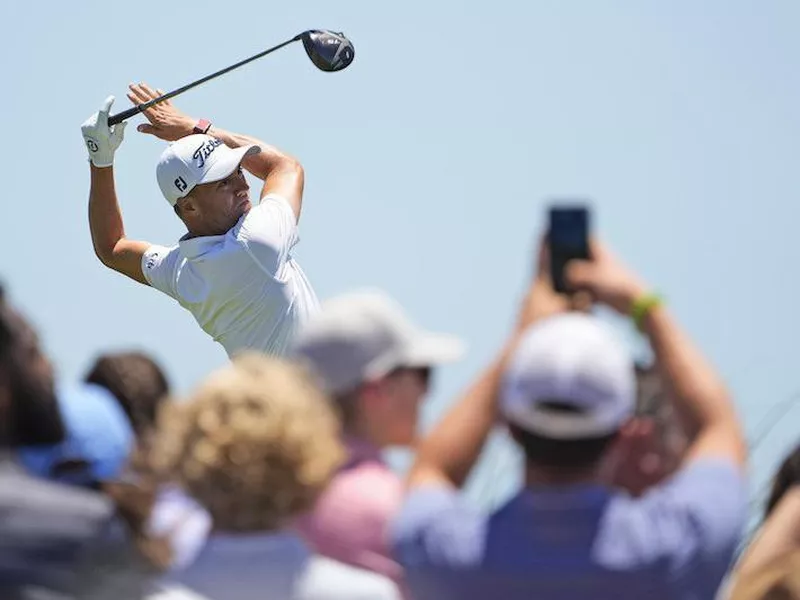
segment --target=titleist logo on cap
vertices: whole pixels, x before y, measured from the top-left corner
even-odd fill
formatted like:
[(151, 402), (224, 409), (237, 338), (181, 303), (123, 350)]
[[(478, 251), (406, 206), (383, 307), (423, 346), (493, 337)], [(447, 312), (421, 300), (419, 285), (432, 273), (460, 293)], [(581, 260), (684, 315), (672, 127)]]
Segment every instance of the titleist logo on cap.
[(213, 138), (205, 142), (195, 150), (192, 157), (197, 163), (197, 168), (203, 168), (207, 158), (216, 148), (223, 144), (223, 143), (219, 138)]

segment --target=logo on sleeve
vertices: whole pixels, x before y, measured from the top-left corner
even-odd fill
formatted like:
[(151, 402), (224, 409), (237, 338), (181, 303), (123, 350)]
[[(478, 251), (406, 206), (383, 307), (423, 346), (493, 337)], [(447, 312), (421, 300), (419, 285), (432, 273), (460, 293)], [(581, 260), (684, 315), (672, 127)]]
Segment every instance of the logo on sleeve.
[(145, 265), (148, 270), (154, 268), (154, 267), (159, 256), (158, 252), (153, 252), (148, 258), (145, 264)]

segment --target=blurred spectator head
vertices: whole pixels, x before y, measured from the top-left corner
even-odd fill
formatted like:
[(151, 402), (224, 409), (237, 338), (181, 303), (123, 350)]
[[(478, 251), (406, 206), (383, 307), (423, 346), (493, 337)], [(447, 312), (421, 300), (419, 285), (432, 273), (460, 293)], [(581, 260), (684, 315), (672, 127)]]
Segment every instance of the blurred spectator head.
[(504, 374), (500, 397), (501, 412), (509, 425), (512, 436), (523, 449), (529, 466), (558, 478), (576, 477), (598, 469), (621, 430), (634, 415), (636, 394), (634, 363), (621, 341), (596, 318), (580, 313), (568, 313), (549, 317), (528, 328), (514, 351)]
[(664, 387), (660, 374), (654, 366), (636, 365), (637, 392), (636, 417), (621, 439), (620, 460), (616, 467), (612, 476), (613, 483), (636, 496), (640, 495), (649, 488), (660, 483), (678, 469), (689, 444), (689, 439), (679, 421), (675, 408)]
[(765, 508), (765, 519), (770, 515), (781, 499), (792, 486), (800, 485), (800, 444), (798, 444), (788, 456), (784, 460), (773, 478), (772, 486), (770, 492)]
[(363, 437), (380, 447), (409, 445), (414, 441), (420, 404), (428, 392), (433, 368), (440, 364), (459, 359), (463, 352), (463, 344), (455, 337), (423, 331), (410, 321), (400, 306), (385, 294), (377, 291), (358, 291), (338, 296), (324, 304), (321, 312), (309, 321), (297, 334), (294, 347), (294, 356), (307, 363), (318, 378), (324, 390), (334, 398), (347, 433)]
[(277, 530), (311, 508), (343, 460), (344, 452), (339, 439), (339, 424), (325, 396), (302, 367), (255, 353), (241, 353), (227, 366), (209, 375), (186, 401), (165, 403), (160, 411), (156, 435), (148, 450), (148, 463), (160, 479), (174, 481), (208, 510), (217, 530), (232, 532), (265, 532)]
[(14, 447), (25, 445), (49, 445), (60, 441), (65, 436), (54, 388), (54, 378), (52, 365), (42, 350), (35, 330), (27, 321), (9, 302), (0, 287), (0, 422), (2, 429), (2, 445)]
[(85, 381), (106, 388), (117, 400), (127, 416), (136, 434), (140, 437), (151, 431), (155, 425), (156, 417), (159, 405), (169, 395), (170, 389), (166, 375), (159, 365), (147, 354), (140, 352), (117, 352), (104, 354), (98, 357), (85, 376)]
[(20, 447), (17, 454), (19, 460), (29, 472), (44, 478), (68, 484), (96, 488), (100, 483), (117, 478), (122, 472), (133, 448), (134, 438), (132, 429), (124, 413), (114, 398), (106, 389), (96, 385), (82, 383), (74, 385), (56, 385), (56, 393), (58, 404), (66, 430), (66, 437), (57, 444), (34, 447), (30, 446)]

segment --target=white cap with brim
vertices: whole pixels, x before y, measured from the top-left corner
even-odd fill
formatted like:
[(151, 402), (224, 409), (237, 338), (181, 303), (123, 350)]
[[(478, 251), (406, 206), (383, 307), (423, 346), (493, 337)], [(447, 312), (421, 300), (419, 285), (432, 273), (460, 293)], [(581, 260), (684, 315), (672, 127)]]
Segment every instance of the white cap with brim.
[(602, 437), (615, 433), (634, 414), (636, 385), (634, 361), (625, 346), (608, 327), (595, 317), (578, 312), (551, 317), (530, 327), (523, 335), (504, 374), (499, 400), (501, 413), (507, 421), (523, 430), (549, 439), (574, 440)]
[(179, 199), (188, 195), (195, 186), (222, 180), (234, 172), (245, 157), (259, 153), (262, 149), (257, 145), (249, 145), (233, 148), (226, 146), (220, 139), (204, 134), (192, 134), (171, 143), (162, 153), (157, 166), (157, 178), (160, 189), (171, 206), (175, 205)]
[(430, 367), (459, 360), (465, 352), (465, 344), (454, 336), (421, 330), (409, 320), (399, 305), (381, 291), (366, 290), (353, 292), (336, 297), (323, 304), (321, 311), (300, 327), (295, 337), (290, 353), (307, 364), (319, 379), (321, 385), (328, 393), (339, 394), (350, 392), (363, 382), (379, 379), (398, 368)]

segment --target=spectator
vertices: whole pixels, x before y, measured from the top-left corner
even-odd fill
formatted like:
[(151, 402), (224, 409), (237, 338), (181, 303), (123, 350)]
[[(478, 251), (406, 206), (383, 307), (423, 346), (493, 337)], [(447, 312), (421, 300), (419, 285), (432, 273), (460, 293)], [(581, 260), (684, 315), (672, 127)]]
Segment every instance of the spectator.
[(316, 505), (315, 510), (298, 522), (298, 528), (316, 551), (349, 564), (370, 569), (400, 582), (402, 570), (391, 555), (388, 542), (388, 525), (402, 501), (402, 481), (382, 460), (381, 451), (389, 446), (409, 446), (414, 442), (420, 403), (428, 392), (433, 366), (458, 358), (463, 351), (462, 344), (454, 338), (422, 331), (409, 321), (400, 306), (380, 291), (360, 291), (343, 295), (324, 303), (321, 312), (300, 330), (294, 344), (294, 356), (306, 362), (332, 397), (342, 421), (348, 458)]
[[(127, 481), (114, 481), (104, 483), (103, 489), (112, 496), (139, 550), (158, 571), (183, 568), (194, 560), (204, 544), (211, 527), (210, 517), (204, 509), (175, 486), (165, 485), (156, 491)], [(169, 383), (163, 368), (145, 352), (124, 351), (103, 354), (96, 359), (84, 378), (87, 383), (103, 387), (112, 394), (127, 417), (136, 434), (139, 450), (131, 459), (136, 464), (137, 457), (144, 452), (154, 432), (158, 410), (171, 393)], [(136, 471), (137, 465), (132, 463), (131, 470)]]
[(142, 439), (147, 433), (151, 432), (155, 424), (158, 408), (163, 400), (169, 395), (170, 388), (166, 375), (160, 366), (149, 356), (142, 352), (127, 351), (104, 354), (98, 357), (85, 376), (85, 382), (104, 387), (115, 397), (127, 416), (138, 438)]
[[(528, 293), (518, 327), (502, 354), (421, 445), (408, 479), (408, 494), (393, 530), (394, 547), (406, 570), (406, 579), (416, 600), (432, 598), (578, 598), (651, 599), (712, 598), (733, 556), (745, 513), (746, 495), (743, 471), (746, 446), (731, 402), (721, 381), (659, 301), (601, 245), (592, 246), (593, 261), (569, 263), (568, 282), (623, 315), (631, 315), (649, 337), (663, 381), (694, 435), (680, 471), (637, 499), (605, 483), (617, 457), (617, 442), (624, 438), (634, 415), (635, 381), (633, 361), (616, 337), (595, 318), (582, 314), (558, 314), (568, 306), (567, 299), (554, 295), (545, 257), (541, 259), (539, 273)], [(467, 504), (459, 492), (499, 412), (526, 456), (525, 489), (489, 516)]]
[(24, 447), (18, 450), (19, 461), (31, 473), (43, 478), (86, 487), (99, 488), (102, 482), (117, 479), (127, 463), (134, 444), (133, 432), (124, 413), (110, 393), (100, 386), (84, 383), (76, 385), (60, 384), (56, 386), (58, 404), (66, 429), (66, 438), (61, 442), (50, 446)]
[[(756, 590), (777, 587), (781, 580), (787, 585), (794, 581), (792, 589), (795, 595), (773, 596), (777, 598), (800, 598), (800, 580), (795, 575), (794, 579), (784, 579), (787, 566), (793, 565), (797, 569), (800, 553), (800, 444), (784, 460), (774, 478), (771, 492), (765, 508), (764, 523), (740, 560), (729, 582), (731, 598), (757, 598)], [(776, 565), (784, 565), (782, 570)]]
[[(47, 447), (63, 442), (65, 433), (53, 384), (52, 366), (41, 349), (34, 329), (5, 299), (0, 290), (0, 515), (0, 597), (8, 600), (113, 598), (126, 599), (134, 597), (120, 582), (132, 583), (131, 577), (122, 577), (133, 565), (127, 546), (107, 534), (113, 527), (113, 506), (100, 493), (33, 478), (20, 467), (16, 459), (16, 451), (21, 444), (29, 448), (43, 445)], [(128, 565), (119, 571), (110, 568), (114, 565)]]
[(303, 370), (274, 358), (246, 353), (234, 358), (230, 365), (209, 376), (186, 402), (165, 404), (156, 437), (149, 449), (148, 462), (157, 476), (173, 480), (208, 510), (213, 520), (214, 531), (195, 562), (171, 576), (164, 598), (181, 598), (187, 589), (212, 599), (243, 600), (268, 597), (279, 599), (395, 598), (394, 585), (386, 578), (314, 555), (288, 527), (298, 515), (310, 509), (343, 459), (337, 421), (322, 394)]

